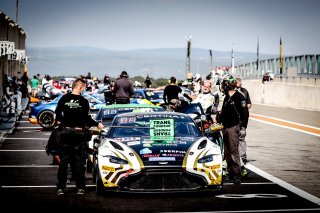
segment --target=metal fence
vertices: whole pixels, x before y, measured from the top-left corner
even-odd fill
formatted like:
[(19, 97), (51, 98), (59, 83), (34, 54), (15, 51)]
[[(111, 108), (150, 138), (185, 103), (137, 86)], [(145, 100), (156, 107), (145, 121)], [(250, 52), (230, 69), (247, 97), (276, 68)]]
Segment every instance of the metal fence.
[(277, 58), (262, 60), (257, 63), (256, 61), (240, 65), (239, 64), (236, 71), (236, 75), (244, 79), (251, 79), (260, 78), (267, 72), (273, 73), (276, 76), (284, 76), (282, 77), (294, 76), (320, 78), (320, 70), (319, 72), (320, 64), (320, 57), (319, 53), (314, 55), (310, 55), (292, 56), (284, 57), (282, 58), (283, 62), (283, 72), (284, 73), (280, 74), (280, 58)]

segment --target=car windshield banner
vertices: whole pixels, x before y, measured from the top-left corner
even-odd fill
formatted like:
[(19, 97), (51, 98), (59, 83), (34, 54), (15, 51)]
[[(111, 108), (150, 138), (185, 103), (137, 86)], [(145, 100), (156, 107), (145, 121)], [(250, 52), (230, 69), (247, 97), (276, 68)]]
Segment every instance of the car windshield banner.
[(153, 140), (157, 141), (162, 140), (170, 141), (174, 140), (174, 119), (153, 119), (155, 120), (150, 120), (150, 139)]

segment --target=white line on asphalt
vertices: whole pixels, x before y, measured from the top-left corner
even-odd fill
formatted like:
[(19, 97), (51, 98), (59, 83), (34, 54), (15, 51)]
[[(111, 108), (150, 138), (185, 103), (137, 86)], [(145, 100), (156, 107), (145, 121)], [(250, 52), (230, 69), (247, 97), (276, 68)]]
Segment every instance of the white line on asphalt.
[(16, 127), (16, 129), (42, 129), (42, 127), (36, 127), (33, 126), (29, 127)]
[(46, 150), (9, 150), (1, 149), (0, 152), (42, 152)]
[[(245, 185), (273, 185), (277, 183), (270, 182), (266, 182), (256, 183), (257, 182), (253, 183), (245, 183), (243, 182), (240, 184)], [(223, 183), (223, 185), (234, 185), (234, 183)]]
[(6, 140), (47, 140), (50, 138), (3, 138)]
[(290, 191), (298, 195), (303, 198), (308, 200), (318, 205), (320, 205), (320, 198), (319, 198), (304, 191), (282, 180), (275, 177), (270, 174), (259, 169), (251, 164), (248, 163), (244, 166), (248, 169), (265, 178), (273, 182)]
[(51, 168), (58, 167), (58, 165), (0, 165), (0, 168)]
[(39, 130), (36, 129), (34, 130), (20, 131), (23, 132), (27, 133), (30, 132), (40, 132), (42, 130), (38, 129)]
[[(54, 185), (39, 185), (35, 186), (0, 186), (2, 188), (55, 188), (58, 186)], [(77, 186), (75, 185), (67, 185), (67, 188), (74, 188)], [(87, 185), (86, 183), (86, 187), (95, 187), (95, 185)]]

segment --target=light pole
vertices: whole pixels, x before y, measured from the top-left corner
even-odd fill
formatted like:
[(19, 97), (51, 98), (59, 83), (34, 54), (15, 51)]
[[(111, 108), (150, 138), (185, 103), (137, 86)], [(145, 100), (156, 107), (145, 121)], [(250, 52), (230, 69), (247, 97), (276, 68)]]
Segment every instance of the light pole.
[(190, 61), (191, 45), (191, 38), (193, 38), (189, 35), (186, 36), (187, 44), (187, 50), (186, 65), (185, 71), (186, 77), (189, 72), (190, 74)]

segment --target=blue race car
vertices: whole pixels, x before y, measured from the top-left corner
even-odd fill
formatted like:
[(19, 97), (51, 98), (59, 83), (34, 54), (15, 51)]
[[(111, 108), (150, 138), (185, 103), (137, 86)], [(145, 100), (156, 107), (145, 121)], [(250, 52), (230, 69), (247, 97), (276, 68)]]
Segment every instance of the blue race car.
[[(55, 110), (57, 106), (58, 102), (63, 95), (60, 95), (50, 102), (39, 102), (32, 107), (28, 119), (30, 123), (34, 124), (38, 124), (45, 130), (51, 129), (55, 124), (54, 113)], [(106, 104), (102, 101), (93, 96), (86, 93), (83, 96), (89, 101), (91, 112), (97, 111), (98, 110), (104, 106)]]

